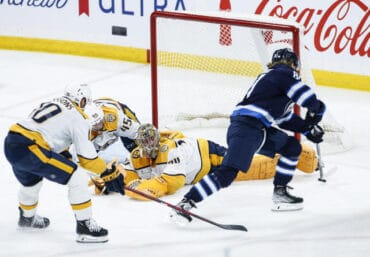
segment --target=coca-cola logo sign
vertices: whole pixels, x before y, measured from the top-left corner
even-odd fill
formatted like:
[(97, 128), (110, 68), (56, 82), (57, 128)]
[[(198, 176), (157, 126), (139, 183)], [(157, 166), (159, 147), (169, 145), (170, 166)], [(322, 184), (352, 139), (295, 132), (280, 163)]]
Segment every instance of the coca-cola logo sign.
[(339, 0), (335, 1), (329, 6), (324, 9), (318, 9), (306, 7), (301, 9), (297, 6), (284, 6), (281, 0), (262, 0), (255, 11), (256, 14), (280, 17), (287, 19), (292, 19), (305, 26), (304, 34), (313, 33), (313, 44), (316, 50), (322, 52), (332, 50), (337, 54), (347, 51), (352, 56), (357, 55), (363, 57), (365, 56), (370, 57), (370, 20), (369, 22), (370, 11), (369, 6), (360, 0)]

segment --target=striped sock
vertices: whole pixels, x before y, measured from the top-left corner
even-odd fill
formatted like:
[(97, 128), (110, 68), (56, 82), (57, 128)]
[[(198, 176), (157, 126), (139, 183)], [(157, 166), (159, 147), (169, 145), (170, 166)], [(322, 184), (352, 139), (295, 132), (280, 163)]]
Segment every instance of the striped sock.
[(185, 195), (185, 198), (193, 200), (195, 202), (199, 202), (206, 198), (207, 197), (220, 190), (221, 188), (220, 184), (218, 183), (217, 179), (214, 174), (208, 174), (192, 187), (189, 192)]

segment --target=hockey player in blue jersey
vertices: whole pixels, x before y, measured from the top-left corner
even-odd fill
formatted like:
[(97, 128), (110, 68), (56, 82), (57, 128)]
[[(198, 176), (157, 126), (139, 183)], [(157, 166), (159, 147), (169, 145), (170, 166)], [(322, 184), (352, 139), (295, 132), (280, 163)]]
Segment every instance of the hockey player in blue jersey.
[[(271, 62), (267, 65), (268, 71), (259, 75), (242, 100), (236, 106), (230, 117), (230, 123), (227, 134), (228, 149), (221, 165), (216, 171), (207, 175), (188, 191), (178, 206), (186, 210), (191, 209), (197, 203), (223, 188), (228, 187), (234, 180), (239, 170), (247, 171), (255, 153), (273, 157), (276, 153), (280, 154), (273, 183), (274, 187), (272, 200), (273, 204), (272, 210), (278, 211), (285, 210), (298, 210), (303, 208), (303, 198), (291, 195), (288, 191), (288, 183), (292, 180), (301, 150), (301, 145), (295, 137), (289, 135), (281, 129), (297, 132), (303, 134), (311, 141), (315, 143), (321, 142), (324, 132), (318, 124), (321, 120), (325, 111), (325, 104), (318, 99), (310, 87), (302, 82), (299, 74), (300, 64), (296, 54), (289, 48), (277, 49), (273, 54)], [(307, 114), (304, 120), (292, 111), (295, 104), (307, 109)], [(170, 216), (174, 219), (185, 217), (190, 223), (191, 217), (180, 212), (173, 212)]]

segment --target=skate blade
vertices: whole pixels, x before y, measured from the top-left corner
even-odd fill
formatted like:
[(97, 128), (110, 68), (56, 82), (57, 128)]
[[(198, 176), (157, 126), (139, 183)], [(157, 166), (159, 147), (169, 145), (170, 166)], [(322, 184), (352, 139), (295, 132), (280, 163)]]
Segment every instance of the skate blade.
[(276, 212), (285, 211), (295, 211), (302, 210), (303, 208), (303, 203), (297, 203), (293, 204), (287, 203), (273, 203), (271, 210)]
[(19, 226), (18, 224), (17, 229), (17, 230), (22, 231), (40, 231), (48, 229), (49, 226), (43, 227), (39, 227), (23, 226)]
[(77, 235), (76, 241), (79, 243), (103, 243), (108, 242), (108, 236), (94, 237), (95, 236), (85, 235)]

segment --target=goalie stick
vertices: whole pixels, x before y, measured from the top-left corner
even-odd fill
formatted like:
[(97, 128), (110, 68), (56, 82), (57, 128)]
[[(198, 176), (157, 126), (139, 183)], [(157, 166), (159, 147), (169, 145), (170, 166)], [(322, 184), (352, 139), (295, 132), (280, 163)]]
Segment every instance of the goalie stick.
[(125, 190), (127, 190), (142, 196), (148, 199), (152, 200), (161, 204), (167, 205), (168, 207), (180, 212), (198, 219), (213, 225), (226, 230), (236, 230), (243, 231), (247, 232), (248, 231), (246, 227), (242, 225), (238, 225), (220, 224), (205, 218), (193, 213), (183, 209), (175, 205), (169, 203), (165, 201), (147, 194), (138, 190), (125, 186)]

